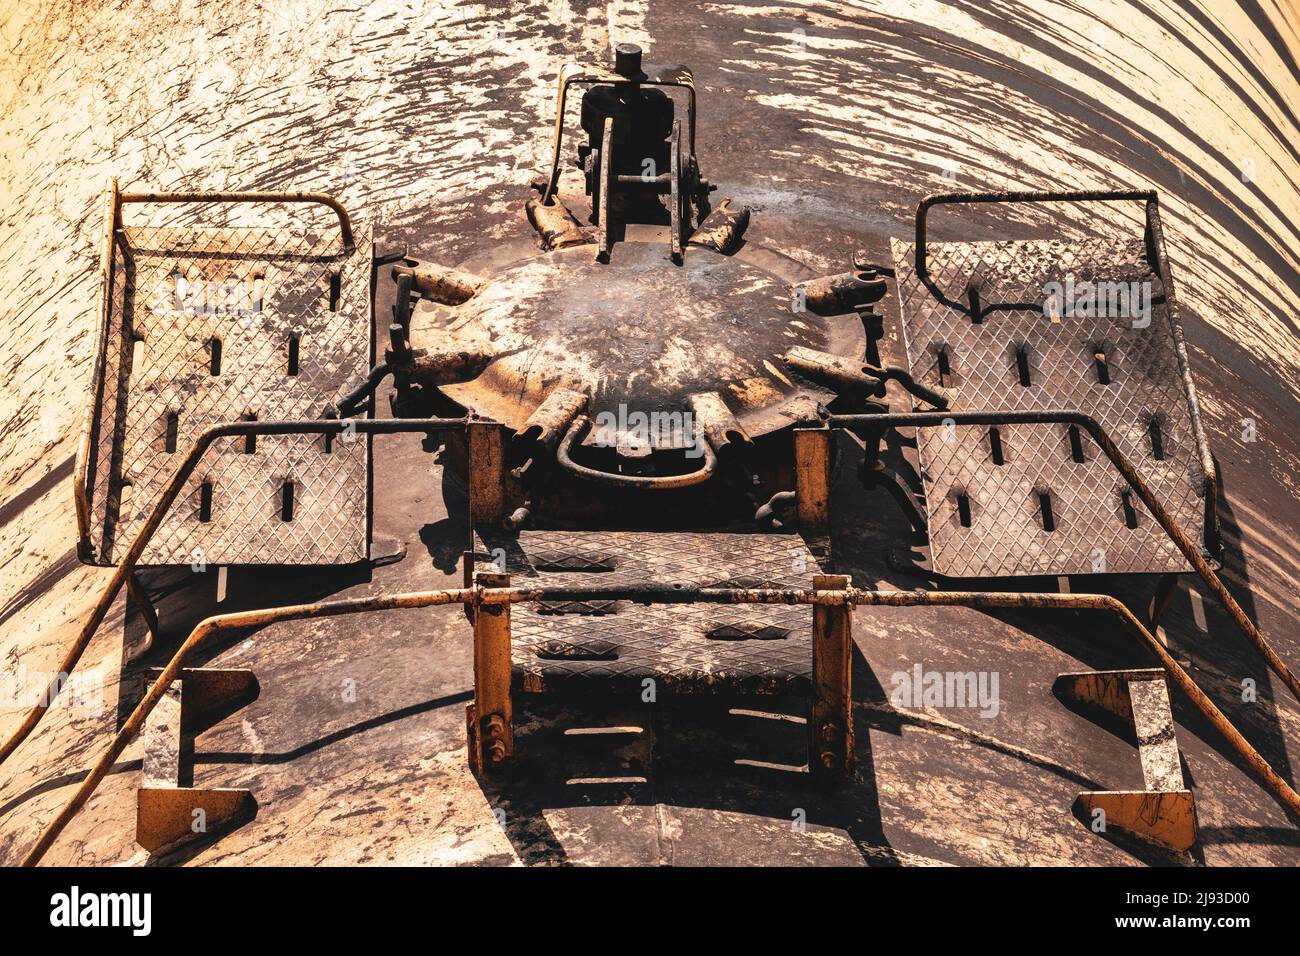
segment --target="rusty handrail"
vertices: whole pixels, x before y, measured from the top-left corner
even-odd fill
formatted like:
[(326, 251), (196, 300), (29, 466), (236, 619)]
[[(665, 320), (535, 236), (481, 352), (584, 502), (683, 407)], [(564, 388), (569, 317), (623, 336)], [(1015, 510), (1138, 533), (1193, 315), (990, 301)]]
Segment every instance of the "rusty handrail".
[(415, 433), (440, 431), (464, 426), (464, 419), (309, 419), (276, 421), (241, 421), (211, 425), (198, 435), (184, 459), (169, 478), (152, 510), (69, 648), (44, 695), (31, 707), (20, 726), (0, 747), (0, 765), (8, 758), (36, 727), (84, 652), (127, 578), (134, 569), (141, 555), (196, 466), (213, 442), (220, 438), (257, 435), (312, 434), (337, 434), (351, 429), (364, 434)]
[(1094, 418), (1077, 410), (1060, 409), (1036, 411), (957, 412), (933, 412), (833, 415), (827, 420), (833, 427), (931, 427), (949, 424), (1072, 424), (1086, 430), (1150, 511), (1162, 528), (1214, 594), (1236, 624), (1295, 697), (1300, 701), (1300, 682), (1229, 592), (1202, 553), (1181, 528), (1150, 489), (1142, 475), (1137, 471)]
[[(1182, 325), (1178, 312), (1173, 277), (1167, 258), (1157, 190), (1018, 191), (995, 193), (951, 193), (926, 196), (918, 205), (915, 222), (914, 266), (917, 276), (935, 298), (948, 307), (967, 312), (968, 307), (945, 296), (929, 274), (927, 259), (927, 221), (930, 210), (937, 205), (956, 204), (973, 205), (1011, 203), (1112, 202), (1139, 201), (1144, 203), (1145, 223), (1144, 241), (1149, 265), (1162, 283), (1168, 321), (1182, 380), (1187, 394), (1190, 418), (1202, 475), (1202, 493), (1205, 500), (1206, 544), (1213, 552), (1219, 549), (1217, 498), (1218, 483), (1217, 468), (1206, 439)], [(1014, 303), (999, 306), (1003, 308), (1038, 308), (1042, 303)]]
[(242, 191), (230, 192), (155, 192), (125, 193), (120, 190), (118, 180), (111, 177), (104, 198), (105, 216), (100, 265), (101, 292), (98, 313), (97, 340), (90, 387), (91, 400), (87, 406), (78, 443), (73, 473), (74, 495), (78, 532), (78, 553), (84, 562), (91, 555), (89, 493), (90, 447), (102, 390), (107, 337), (112, 307), (112, 288), (114, 276), (114, 252), (122, 224), (121, 207), (126, 204), (171, 203), (277, 203), (307, 203), (324, 205), (337, 215), (344, 251), (349, 255), (355, 251), (354, 234), (350, 217), (338, 199), (327, 193)]
[(114, 224), (117, 218), (120, 195), (117, 178), (111, 178), (104, 199), (104, 230), (102, 238), (100, 272), (101, 290), (90, 389), (91, 400), (87, 404), (79, 437), (73, 472), (74, 498), (78, 532), (78, 555), (84, 562), (90, 555), (90, 508), (88, 491), (91, 441), (100, 405), (107, 352), (107, 340), (112, 302), (115, 237)]
[(487, 588), (477, 584), (471, 587), (358, 598), (215, 615), (196, 625), (62, 809), (44, 829), (20, 865), (34, 866), (95, 790), (179, 674), (188, 655), (208, 636), (222, 631), (281, 622), (386, 610), (420, 608), (454, 603), (484, 605), (573, 600), (627, 600), (637, 603), (696, 603), (879, 606), (962, 606), (981, 609), (1034, 609), (1101, 610), (1117, 618), (1151, 652), (1198, 709), (1227, 740), (1283, 806), (1300, 818), (1300, 796), (1280, 777), (1123, 603), (1108, 595), (1082, 594), (862, 590), (850, 587), (840, 590), (710, 588), (688, 585)]
[(306, 203), (326, 206), (336, 213), (345, 252), (351, 254), (356, 248), (351, 220), (341, 202), (330, 194), (313, 192), (288, 192), (237, 191), (233, 192), (169, 192), (117, 193), (114, 215), (114, 228), (121, 227), (120, 208), (126, 204), (163, 203)]
[(982, 193), (959, 193), (935, 194), (924, 197), (918, 205), (915, 222), (915, 268), (917, 275), (923, 279), (928, 278), (927, 255), (927, 221), (930, 208), (944, 204), (979, 204), (1073, 202), (1152, 201), (1156, 196), (1155, 190), (1085, 190), (1081, 191), (1021, 191)]

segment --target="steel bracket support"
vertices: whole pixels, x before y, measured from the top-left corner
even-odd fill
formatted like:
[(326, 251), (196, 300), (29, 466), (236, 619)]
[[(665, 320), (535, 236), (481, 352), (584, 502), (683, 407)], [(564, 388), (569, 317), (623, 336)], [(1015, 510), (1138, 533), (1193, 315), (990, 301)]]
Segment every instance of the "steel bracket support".
[[(474, 615), (474, 701), (467, 706), (467, 745), (471, 770), (481, 774), (498, 766), (514, 753), (511, 687), (511, 607), (507, 604), (477, 604)], [(477, 571), (473, 574), (475, 586), (487, 588), (510, 587), (510, 576), (504, 573)]]
[(1158, 636), (1162, 633), (1160, 622), (1178, 588), (1180, 576), (1176, 574), (1164, 574), (1160, 578), (1148, 606), (1148, 626), (1152, 633)]
[(598, 206), (598, 250), (597, 257), (600, 262), (608, 262), (612, 245), (612, 220), (609, 205), (611, 197), (610, 182), (613, 145), (613, 133), (614, 121), (612, 117), (607, 117), (605, 121), (599, 161), (599, 181), (596, 201)]
[[(151, 853), (165, 851), (229, 829), (249, 819), (256, 813), (257, 804), (251, 790), (234, 788), (196, 788), (188, 785), (192, 777), (191, 753), (194, 736), (256, 697), (260, 686), (251, 670), (241, 669), (184, 668), (148, 717), (143, 730), (144, 748), (142, 783), (137, 792), (136, 842)], [(156, 680), (162, 669), (149, 669), (148, 679)]]
[(844, 575), (815, 575), (813, 585), (816, 591), (836, 591), (844, 593), (845, 604), (815, 604), (813, 610), (813, 697), (810, 723), (810, 772), (829, 782), (838, 782), (852, 775), (854, 759), (854, 740), (851, 675), (852, 669), (852, 607), (848, 602), (849, 577)]
[(1076, 798), (1075, 807), (1085, 821), (1115, 828), (1180, 854), (1189, 850), (1196, 844), (1198, 829), (1193, 794), (1186, 787), (1179, 754), (1164, 670), (1156, 668), (1060, 674), (1053, 687), (1057, 696), (1103, 718), (1103, 722), (1131, 722), (1143, 771), (1143, 790), (1082, 792)]

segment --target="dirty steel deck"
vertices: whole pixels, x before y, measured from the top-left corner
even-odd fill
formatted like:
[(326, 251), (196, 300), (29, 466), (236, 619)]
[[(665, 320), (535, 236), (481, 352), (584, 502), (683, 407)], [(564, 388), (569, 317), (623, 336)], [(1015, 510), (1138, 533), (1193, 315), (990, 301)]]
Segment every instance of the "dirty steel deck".
[[(119, 562), (169, 479), (201, 431), (212, 424), (242, 419), (271, 420), (317, 418), (365, 378), (370, 367), (370, 236), (358, 236), (354, 251), (343, 249), (336, 231), (292, 228), (118, 228), (114, 239), (111, 283), (100, 347), (101, 374), (93, 414), (86, 474), (77, 476), (86, 493), (89, 528), (83, 529), (83, 556), (103, 565)], [(310, 565), (364, 560), (367, 553), (370, 440), (347, 434), (337, 437), (293, 435), (221, 439), (214, 443), (143, 553), (142, 565), (274, 563)]]
[[(892, 241), (909, 371), (918, 381), (945, 389), (953, 411), (1076, 409), (1093, 416), (1140, 471), (1183, 529), (1198, 542), (1205, 534), (1204, 475), (1194, 404), (1163, 283), (1147, 262), (1145, 242), (1136, 239), (1071, 243), (1054, 240), (929, 243), (927, 268), (938, 295), (916, 273), (914, 243)], [(1089, 437), (1066, 425), (951, 426), (919, 430), (918, 443), (934, 571), (956, 577), (1133, 572), (1181, 572), (1189, 569), (1182, 555)], [(1083, 315), (1044, 308), (1047, 283), (1146, 283), (1151, 295), (1149, 314)], [(969, 286), (978, 285), (979, 322), (972, 320)]]
[[(809, 696), (812, 688), (812, 614), (809, 607), (770, 605), (641, 605), (620, 601), (524, 604), (514, 607), (512, 626), (513, 687), (522, 692), (569, 691), (640, 694), (646, 679), (654, 680), (659, 691), (682, 694), (722, 693)], [(701, 583), (709, 587), (808, 588), (825, 555), (824, 543), (789, 533), (522, 531), (518, 536), (480, 527), (475, 536), (475, 564), (481, 569), (503, 560), (513, 582), (557, 586)]]

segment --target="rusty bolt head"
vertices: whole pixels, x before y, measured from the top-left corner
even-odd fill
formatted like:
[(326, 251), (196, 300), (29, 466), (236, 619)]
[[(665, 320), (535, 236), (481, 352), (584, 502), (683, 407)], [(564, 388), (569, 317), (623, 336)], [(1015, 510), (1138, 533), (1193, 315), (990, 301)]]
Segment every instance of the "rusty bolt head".
[(837, 754), (831, 751), (823, 751), (821, 755), (821, 760), (824, 768), (828, 770), (834, 770), (838, 768), (840, 760)]

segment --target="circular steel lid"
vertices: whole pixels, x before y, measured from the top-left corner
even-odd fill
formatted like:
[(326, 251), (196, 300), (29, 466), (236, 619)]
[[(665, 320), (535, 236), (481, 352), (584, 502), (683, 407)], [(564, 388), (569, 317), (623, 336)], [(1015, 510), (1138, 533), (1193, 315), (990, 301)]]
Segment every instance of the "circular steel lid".
[(828, 401), (833, 394), (792, 376), (780, 357), (796, 345), (855, 357), (862, 354), (864, 335), (856, 315), (829, 318), (792, 310), (791, 283), (808, 277), (804, 266), (769, 250), (749, 248), (731, 257), (703, 247), (689, 247), (681, 267), (670, 263), (663, 242), (620, 242), (608, 264), (594, 262), (591, 245), (531, 254), (473, 270), (490, 279), (474, 297), (458, 306), (428, 306), (412, 320), (412, 340), (421, 346), (486, 351), (497, 356), (471, 381), (441, 386), (445, 393), (474, 412), (518, 428), (547, 395), (560, 387), (587, 393), (592, 400), (588, 413), (598, 423), (588, 441), (618, 444), (599, 422), (625, 422), (630, 413), (680, 412), (691, 394), (716, 392), (753, 438), (807, 417), (815, 401)]

